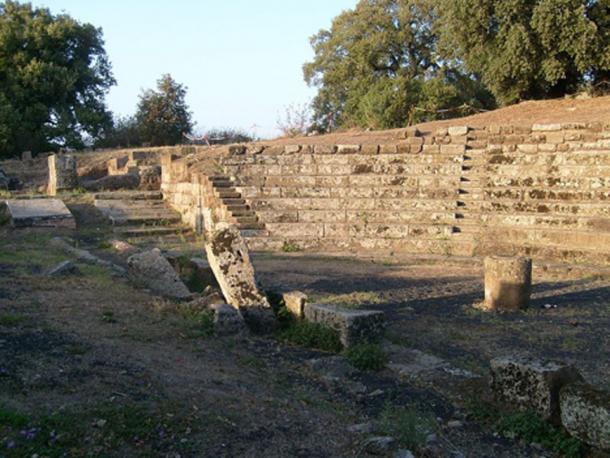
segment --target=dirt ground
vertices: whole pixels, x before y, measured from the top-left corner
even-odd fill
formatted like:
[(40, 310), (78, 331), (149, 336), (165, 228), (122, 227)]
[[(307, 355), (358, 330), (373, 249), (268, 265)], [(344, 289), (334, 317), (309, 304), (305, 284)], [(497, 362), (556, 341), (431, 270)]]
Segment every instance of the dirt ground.
[[(349, 431), (350, 426), (371, 422), (382, 425), (389, 412), (416, 412), (425, 419), (424, 439), (415, 456), (469, 457), (500, 456), (507, 457), (554, 456), (553, 452), (514, 437), (506, 437), (480, 423), (468, 408), (468, 400), (486, 396), (488, 359), (516, 351), (573, 362), (591, 382), (606, 385), (609, 375), (610, 279), (593, 272), (575, 274), (564, 267), (538, 273), (531, 310), (513, 314), (487, 314), (470, 307), (482, 298), (481, 272), (477, 261), (414, 258), (404, 259), (331, 258), (301, 254), (281, 255), (255, 254), (254, 260), (261, 284), (266, 290), (303, 290), (314, 300), (386, 311), (390, 325), (384, 345), (390, 356), (389, 367), (379, 372), (359, 371), (348, 365), (343, 357), (283, 343), (272, 336), (216, 337), (201, 334), (197, 320), (173, 303), (163, 300), (100, 267), (77, 263), (80, 274), (49, 278), (45, 271), (68, 257), (48, 243), (54, 231), (0, 229), (0, 457), (12, 456), (318, 457), (394, 456), (398, 445), (389, 451), (371, 449), (368, 437), (387, 434), (383, 427), (373, 435)], [(79, 224), (79, 232), (66, 234), (101, 257), (124, 263), (106, 244), (112, 232), (86, 202), (70, 203)], [(190, 254), (202, 255), (195, 240), (173, 239), (166, 244)], [(558, 308), (542, 309), (548, 303)]]

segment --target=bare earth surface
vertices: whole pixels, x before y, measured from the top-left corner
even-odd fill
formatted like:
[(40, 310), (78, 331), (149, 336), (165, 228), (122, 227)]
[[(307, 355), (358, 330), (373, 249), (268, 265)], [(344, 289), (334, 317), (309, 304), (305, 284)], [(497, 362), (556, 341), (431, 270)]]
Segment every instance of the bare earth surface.
[[(50, 278), (44, 272), (68, 257), (48, 244), (52, 232), (0, 229), (0, 456), (69, 456), (344, 457), (369, 456), (366, 440), (370, 435), (347, 432), (349, 426), (379, 419), (387, 408), (415, 408), (433, 419), (425, 445), (416, 452), (416, 456), (504, 456), (508, 457), (553, 456), (548, 450), (514, 439), (506, 439), (475, 421), (467, 407), (468, 400), (487, 396), (488, 358), (516, 351), (573, 362), (591, 382), (608, 385), (610, 343), (610, 279), (592, 272), (564, 269), (538, 270), (533, 306), (528, 312), (512, 314), (486, 314), (471, 307), (482, 298), (481, 272), (477, 261), (414, 258), (378, 260), (301, 255), (254, 255), (255, 263), (263, 288), (277, 290), (303, 289), (315, 300), (386, 311), (390, 325), (384, 345), (390, 356), (390, 366), (380, 372), (359, 372), (334, 355), (281, 343), (273, 337), (205, 337), (190, 314), (100, 267), (77, 264), (81, 274)], [(94, 209), (82, 200), (68, 204), (80, 224), (78, 233), (66, 233), (100, 256), (123, 264), (124, 259), (106, 246), (111, 232)], [(201, 256), (197, 240), (167, 239), (148, 242), (149, 246), (168, 245)], [(548, 310), (540, 308), (548, 303), (558, 307)]]

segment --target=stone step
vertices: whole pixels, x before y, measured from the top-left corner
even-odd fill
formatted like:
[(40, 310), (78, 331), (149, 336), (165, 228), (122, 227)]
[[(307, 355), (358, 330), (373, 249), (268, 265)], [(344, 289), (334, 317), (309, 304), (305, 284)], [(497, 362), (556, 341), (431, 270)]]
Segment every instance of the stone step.
[(240, 193), (234, 190), (233, 191), (227, 190), (223, 190), (222, 188), (220, 189), (215, 189), (215, 192), (217, 196), (223, 200), (228, 199), (239, 199), (242, 197)]
[(127, 201), (132, 200), (162, 200), (164, 195), (159, 191), (120, 191), (116, 192), (108, 192), (98, 193), (94, 194), (94, 200), (123, 200)]
[(481, 226), (479, 225), (459, 224), (461, 225), (455, 226), (454, 225), (453, 230), (452, 234), (472, 234), (481, 232)]
[(246, 230), (256, 230), (256, 231), (265, 229), (265, 225), (263, 223), (259, 222), (256, 222), (252, 223), (236, 223), (237, 228), (241, 230), (239, 231)]
[(191, 230), (182, 226), (148, 226), (144, 227), (128, 226), (115, 228), (114, 232), (124, 237), (145, 237), (160, 236), (180, 234), (188, 233)]
[(251, 238), (255, 238), (253, 239), (259, 238), (263, 240), (265, 240), (269, 237), (269, 233), (267, 230), (261, 229), (240, 229), (241, 235), (246, 238), (250, 239)]
[(240, 197), (238, 198), (222, 198), (223, 204), (227, 207), (238, 206), (242, 206), (246, 205), (246, 203), (244, 199)]
[(253, 213), (249, 206), (245, 205), (226, 205), (228, 211), (232, 213), (235, 216), (237, 214)]
[(241, 216), (235, 217), (234, 215), (233, 219), (234, 219), (236, 224), (254, 224), (259, 222), (257, 216), (253, 214), (252, 214), (248, 216)]
[(167, 208), (166, 203), (159, 200), (135, 200), (131, 201), (123, 200), (94, 200), (94, 206), (103, 211), (107, 210), (111, 211), (116, 210), (132, 211), (147, 210), (154, 210), (158, 211)]
[(109, 217), (111, 224), (115, 226), (140, 225), (149, 226), (166, 226), (175, 224), (181, 222), (181, 216), (178, 214), (167, 212), (167, 213), (159, 215), (133, 214), (131, 215), (113, 215)]
[(218, 175), (216, 176), (212, 176), (208, 177), (209, 181), (213, 182), (220, 181), (231, 181), (231, 178), (228, 176), (224, 176)]
[(212, 182), (213, 187), (216, 189), (221, 189), (227, 191), (235, 191), (234, 184), (230, 181), (219, 181), (221, 180)]

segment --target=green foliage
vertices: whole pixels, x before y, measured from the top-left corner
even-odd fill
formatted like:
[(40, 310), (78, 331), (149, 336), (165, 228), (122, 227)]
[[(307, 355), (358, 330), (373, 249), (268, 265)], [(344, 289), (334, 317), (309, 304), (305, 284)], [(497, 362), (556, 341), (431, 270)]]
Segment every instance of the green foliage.
[(384, 368), (388, 360), (387, 356), (379, 344), (375, 343), (365, 343), (361, 344), (355, 345), (348, 349), (346, 355), (349, 361), (357, 368), (361, 370), (365, 370), (378, 371)]
[(0, 313), (0, 326), (11, 327), (17, 326), (19, 324), (24, 320), (23, 316), (8, 312)]
[(584, 456), (585, 446), (577, 439), (572, 437), (562, 430), (539, 418), (534, 412), (520, 412), (504, 414), (500, 412), (493, 406), (477, 400), (472, 400), (466, 406), (478, 422), (491, 426), (502, 433), (506, 438), (519, 438), (531, 443), (532, 442), (538, 443), (564, 457), (576, 458)]
[(185, 336), (192, 339), (211, 337), (214, 333), (214, 313), (208, 310), (198, 310), (185, 307), (181, 307), (179, 310), (179, 319), (178, 324)]
[(425, 445), (426, 437), (436, 429), (436, 422), (433, 415), (429, 413), (422, 413), (415, 406), (403, 407), (399, 407), (386, 403), (380, 417), (380, 430), (385, 435), (393, 437), (397, 440), (401, 447), (416, 450)]
[(100, 148), (136, 147), (142, 145), (142, 140), (137, 119), (133, 116), (127, 116), (123, 117), (118, 117), (113, 120), (112, 124), (105, 129), (101, 138), (95, 143), (95, 147)]
[(340, 352), (343, 348), (337, 331), (329, 327), (318, 323), (314, 323), (298, 320), (288, 320), (286, 314), (283, 317), (283, 325), (278, 332), (277, 336), (281, 340), (305, 347), (336, 353)]
[(473, 107), (492, 107), (494, 101), (473, 76), (459, 71), (452, 61), (440, 60), (437, 56), (437, 38), (433, 28), (435, 13), (433, 0), (372, 0), (359, 2), (355, 9), (346, 11), (334, 19), (331, 30), (322, 30), (310, 40), (315, 53), (314, 61), (304, 64), (304, 76), (307, 83), (318, 88), (318, 93), (313, 102), (314, 126), (320, 130), (326, 130), (333, 125), (343, 127), (358, 126), (376, 128), (401, 127), (413, 122), (455, 116), (460, 112), (437, 112), (466, 104)]
[(104, 98), (110, 87), (115, 83), (104, 47), (102, 31), (90, 24), (82, 24), (65, 14), (55, 16), (47, 9), (9, 0), (0, 4), (0, 157), (16, 155), (27, 150), (34, 152), (56, 150), (61, 147), (82, 148), (87, 139), (97, 139), (110, 120), (110, 115), (105, 106)]
[(285, 241), (282, 247), (282, 251), (288, 253), (292, 253), (301, 251), (300, 247), (296, 244), (291, 242)]
[(184, 134), (189, 134), (192, 130), (191, 114), (185, 101), (186, 93), (186, 87), (174, 81), (170, 74), (164, 74), (157, 82), (157, 90), (147, 90), (140, 95), (136, 116), (142, 142), (154, 146), (174, 145), (181, 142)]
[(209, 140), (210, 144), (225, 144), (242, 143), (251, 142), (255, 140), (253, 136), (246, 132), (242, 130), (233, 128), (223, 128), (219, 129), (212, 129), (208, 130), (205, 134)]
[(490, 0), (438, 0), (438, 12), (440, 17), (436, 27), (440, 36), (440, 47), (444, 57), (462, 62), (469, 71), (481, 75), (483, 81), (501, 103), (506, 104), (526, 99), (562, 96), (575, 91), (585, 82), (592, 79), (595, 84), (610, 81), (610, 11), (607, 0), (511, 0), (498, 2)]

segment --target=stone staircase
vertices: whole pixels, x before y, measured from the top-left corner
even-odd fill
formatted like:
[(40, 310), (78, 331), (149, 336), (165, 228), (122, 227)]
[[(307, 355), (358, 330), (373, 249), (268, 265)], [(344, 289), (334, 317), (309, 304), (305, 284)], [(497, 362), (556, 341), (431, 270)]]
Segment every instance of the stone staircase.
[(94, 195), (94, 204), (104, 215), (114, 227), (114, 232), (123, 237), (149, 237), (180, 234), (190, 230), (181, 223), (181, 215), (172, 209), (163, 201), (163, 197), (161, 191), (118, 191), (116, 192), (102, 192)]
[(464, 156), (456, 214), (455, 213), (456, 222), (454, 229), (454, 234), (466, 234), (470, 237), (477, 234), (481, 231), (481, 213), (484, 202), (484, 189), (485, 185), (483, 176), (473, 171), (481, 169), (480, 164), (483, 160), (482, 154), (472, 154), (468, 150)]
[(229, 176), (209, 176), (208, 178), (215, 196), (218, 198), (222, 205), (223, 220), (236, 226), (242, 233), (245, 237), (264, 235), (265, 229), (264, 223), (260, 222), (256, 214), (250, 207), (243, 198), (240, 192), (236, 189), (235, 184)]

